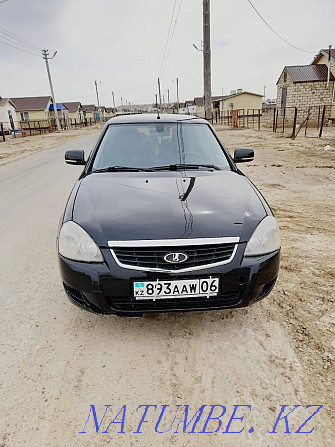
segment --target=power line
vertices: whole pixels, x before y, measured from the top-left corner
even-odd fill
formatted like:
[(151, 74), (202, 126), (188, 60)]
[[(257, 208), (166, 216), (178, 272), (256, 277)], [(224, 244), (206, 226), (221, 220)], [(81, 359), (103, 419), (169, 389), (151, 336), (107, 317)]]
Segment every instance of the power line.
[(5, 30), (1, 28), (0, 27), (0, 32), (2, 36), (3, 36), (7, 39), (11, 40), (18, 44), (23, 45), (35, 50), (40, 50), (40, 49), (37, 45), (31, 44), (23, 39), (16, 36)]
[(250, 0), (247, 0), (251, 6), (257, 14), (270, 30), (275, 34), (283, 41), (292, 47), (300, 51), (308, 53), (315, 54), (315, 52), (313, 52), (301, 49), (302, 48), (297, 47), (289, 42), (278, 34), (265, 20), (260, 14), (254, 6)]
[(164, 61), (168, 44), (173, 19), (176, 5), (177, 4), (177, 0), (175, 0), (172, 13), (170, 22), (169, 27), (168, 33), (165, 45), (163, 56), (159, 72), (159, 76), (160, 76)]
[(163, 69), (161, 73), (161, 77), (163, 77), (163, 76), (167, 63), (170, 52), (171, 47), (175, 31), (177, 22), (179, 15), (182, 3), (183, 0), (180, 0), (180, 2), (178, 10), (176, 16), (172, 33), (168, 50)]
[(217, 36), (222, 34), (222, 29), (226, 34), (226, 24), (230, 24), (233, 19), (238, 16), (239, 12), (239, 8), (241, 7), (244, 2), (244, 0), (235, 0), (235, 3), (230, 4), (230, 5), (224, 13), (224, 17), (214, 23), (212, 27), (213, 31), (211, 33), (211, 37), (212, 43), (215, 39), (216, 41)]
[[(40, 58), (39, 52), (41, 47), (30, 41), (11, 32), (0, 26), (0, 38), (6, 39), (8, 42), (0, 40), (0, 44), (1, 43), (10, 47), (35, 56)], [(56, 63), (72, 73), (79, 73), (74, 71), (57, 58), (58, 59), (53, 59)], [(146, 86), (153, 85), (153, 83), (149, 83), (151, 84), (146, 84), (119, 90), (113, 90), (116, 92), (120, 92), (135, 89), (141, 88)], [(88, 80), (89, 78), (80, 73), (80, 76)], [(111, 91), (107, 92), (102, 93), (104, 94), (110, 94)], [(89, 97), (94, 95), (87, 95), (84, 97)]]
[[(24, 38), (19, 36), (4, 28), (0, 26), (0, 37), (1, 37), (16, 45), (20, 45), (30, 50), (39, 54), (42, 48), (42, 46), (40, 46)], [(72, 71), (72, 69), (70, 68), (65, 64), (58, 58), (53, 61), (70, 71)], [(20, 49), (20, 48), (15, 47), (15, 48)]]
[(28, 45), (32, 48), (33, 48), (39, 51), (41, 50), (41, 46), (38, 45), (24, 38), (19, 36), (4, 28), (0, 26), (0, 29), (2, 33), (6, 35), (10, 38), (17, 41), (18, 43)]
[(229, 37), (228, 33), (230, 30), (235, 28), (235, 24), (240, 22), (241, 20), (249, 10), (249, 5), (243, 0), (239, 0), (234, 7), (229, 10), (226, 14), (226, 16), (220, 24), (220, 28), (215, 28), (214, 32), (211, 35), (211, 41), (213, 44), (220, 41), (222, 38), (222, 29), (224, 30), (225, 36)]
[(0, 37), (8, 41), (6, 42), (0, 40), (1, 43), (8, 46), (16, 49), (33, 55), (39, 57), (39, 52), (41, 47), (21, 37), (2, 27), (0, 27)]
[(55, 62), (62, 66), (66, 69), (70, 71), (71, 71), (71, 68), (64, 64), (61, 60), (57, 59), (55, 59), (54, 62)]
[[(73, 76), (78, 76), (90, 83), (92, 82), (92, 78), (90, 78), (78, 70), (75, 70), (67, 65), (61, 60), (57, 57), (54, 60), (54, 62), (58, 64), (58, 69), (63, 72), (65, 73), (67, 72), (63, 69), (64, 68), (69, 72)], [(90, 96), (92, 95), (88, 95), (86, 96)], [(62, 68), (59, 67), (63, 67), (63, 68)]]
[(12, 44), (17, 45), (24, 48), (34, 52), (40, 52), (36, 48), (24, 43), (20, 42), (19, 40), (11, 38), (0, 30), (0, 36), (3, 40), (4, 39)]
[[(42, 47), (0, 26), (0, 38), (6, 39), (10, 43), (4, 42), (1, 39), (0, 42), (6, 45), (10, 46), (14, 48), (34, 55), (39, 56)], [(70, 68), (58, 58), (53, 60), (59, 65), (63, 67), (75, 75), (76, 74), (80, 76), (90, 82), (93, 81), (81, 73), (77, 72)], [(65, 72), (64, 70), (58, 67), (61, 71)]]
[[(62, 68), (63, 67), (59, 64), (58, 66), (55, 66), (56, 69), (66, 74), (67, 75), (72, 74), (70, 73), (69, 72), (69, 71)], [(56, 62), (55, 59), (54, 62)]]
[(24, 49), (17, 47), (8, 43), (4, 42), (0, 40), (0, 43), (4, 44), (11, 47), (19, 50), (33, 55), (37, 57), (41, 57), (39, 55), (30, 51), (28, 51)]

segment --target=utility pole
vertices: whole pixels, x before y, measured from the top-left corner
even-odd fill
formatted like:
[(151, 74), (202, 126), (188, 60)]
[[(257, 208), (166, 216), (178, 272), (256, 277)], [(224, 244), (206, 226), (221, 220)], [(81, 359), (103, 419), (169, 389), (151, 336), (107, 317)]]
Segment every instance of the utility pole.
[(121, 112), (123, 115), (123, 107), (122, 96), (121, 99)]
[(168, 109), (169, 107), (170, 102), (169, 93), (169, 89), (167, 89), (168, 101)]
[(264, 85), (264, 101), (265, 103), (266, 89), (266, 85)]
[(98, 92), (98, 85), (102, 84), (101, 83), (101, 81), (99, 81), (99, 82), (95, 80), (94, 84), (95, 84), (96, 93), (97, 99), (98, 108), (99, 116), (99, 121), (100, 119), (100, 112), (101, 114), (100, 109), (99, 97)]
[(211, 60), (210, 37), (210, 0), (203, 0), (203, 54), (204, 76), (204, 97), (205, 117), (208, 121), (212, 119), (211, 94)]
[(114, 92), (112, 92), (113, 102), (114, 112), (116, 113), (115, 101)]
[(58, 132), (60, 132), (60, 125), (58, 116), (57, 105), (54, 93), (51, 77), (48, 60), (54, 58), (57, 53), (57, 51), (55, 51), (52, 57), (48, 57), (49, 53), (48, 50), (42, 50), (43, 59), (45, 60), (47, 71), (49, 82), (54, 110), (55, 117), (57, 129)]
[(160, 110), (162, 110), (162, 104), (161, 89), (160, 84), (160, 80), (158, 77), (158, 90), (159, 96), (160, 106)]
[(178, 106), (177, 113), (179, 113), (179, 80), (180, 79), (176, 78), (176, 81), (172, 80), (175, 84), (176, 82), (177, 98), (177, 104)]
[(99, 82), (95, 80), (95, 85), (96, 93), (98, 108), (100, 107), (99, 99), (98, 90), (98, 85), (102, 84), (101, 83), (101, 81), (99, 81)]
[(180, 79), (176, 78), (177, 94), (178, 111), (179, 114), (179, 105), (180, 107), (179, 98), (179, 80)]

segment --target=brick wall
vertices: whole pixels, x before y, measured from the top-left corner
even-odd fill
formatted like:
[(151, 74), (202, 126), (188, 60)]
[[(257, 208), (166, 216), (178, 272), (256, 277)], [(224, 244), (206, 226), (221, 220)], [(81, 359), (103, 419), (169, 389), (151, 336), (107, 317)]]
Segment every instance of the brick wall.
[(294, 83), (287, 73), (286, 82), (284, 79), (285, 70), (284, 70), (277, 84), (277, 109), (280, 110), (281, 106), (282, 88), (287, 88), (286, 107), (286, 116), (289, 120), (294, 114), (294, 107), (296, 107), (300, 110), (306, 111), (306, 116), (309, 107), (312, 107), (312, 114), (310, 119), (314, 121), (318, 120), (319, 106), (327, 105), (325, 118), (328, 119), (332, 102), (334, 87), (334, 81), (329, 82), (329, 87), (326, 89), (326, 82), (320, 81)]

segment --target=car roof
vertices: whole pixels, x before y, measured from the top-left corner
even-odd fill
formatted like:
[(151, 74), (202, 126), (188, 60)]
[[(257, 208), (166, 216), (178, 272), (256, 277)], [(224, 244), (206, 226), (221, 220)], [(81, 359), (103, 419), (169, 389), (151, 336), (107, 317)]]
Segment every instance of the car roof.
[(167, 122), (171, 123), (188, 121), (187, 122), (208, 124), (207, 120), (194, 116), (190, 115), (174, 114), (167, 114), (147, 113), (149, 114), (144, 114), (122, 115), (113, 117), (105, 124), (120, 124), (127, 123), (125, 124), (136, 123), (154, 123)]

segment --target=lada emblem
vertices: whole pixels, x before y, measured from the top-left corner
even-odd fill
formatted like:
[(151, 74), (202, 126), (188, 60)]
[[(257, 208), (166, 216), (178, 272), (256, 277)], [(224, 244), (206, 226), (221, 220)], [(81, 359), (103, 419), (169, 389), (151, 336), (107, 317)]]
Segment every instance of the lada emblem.
[(186, 253), (176, 252), (178, 253), (170, 253), (166, 254), (163, 258), (165, 262), (170, 263), (182, 263), (186, 261), (188, 259), (188, 255), (184, 254)]

